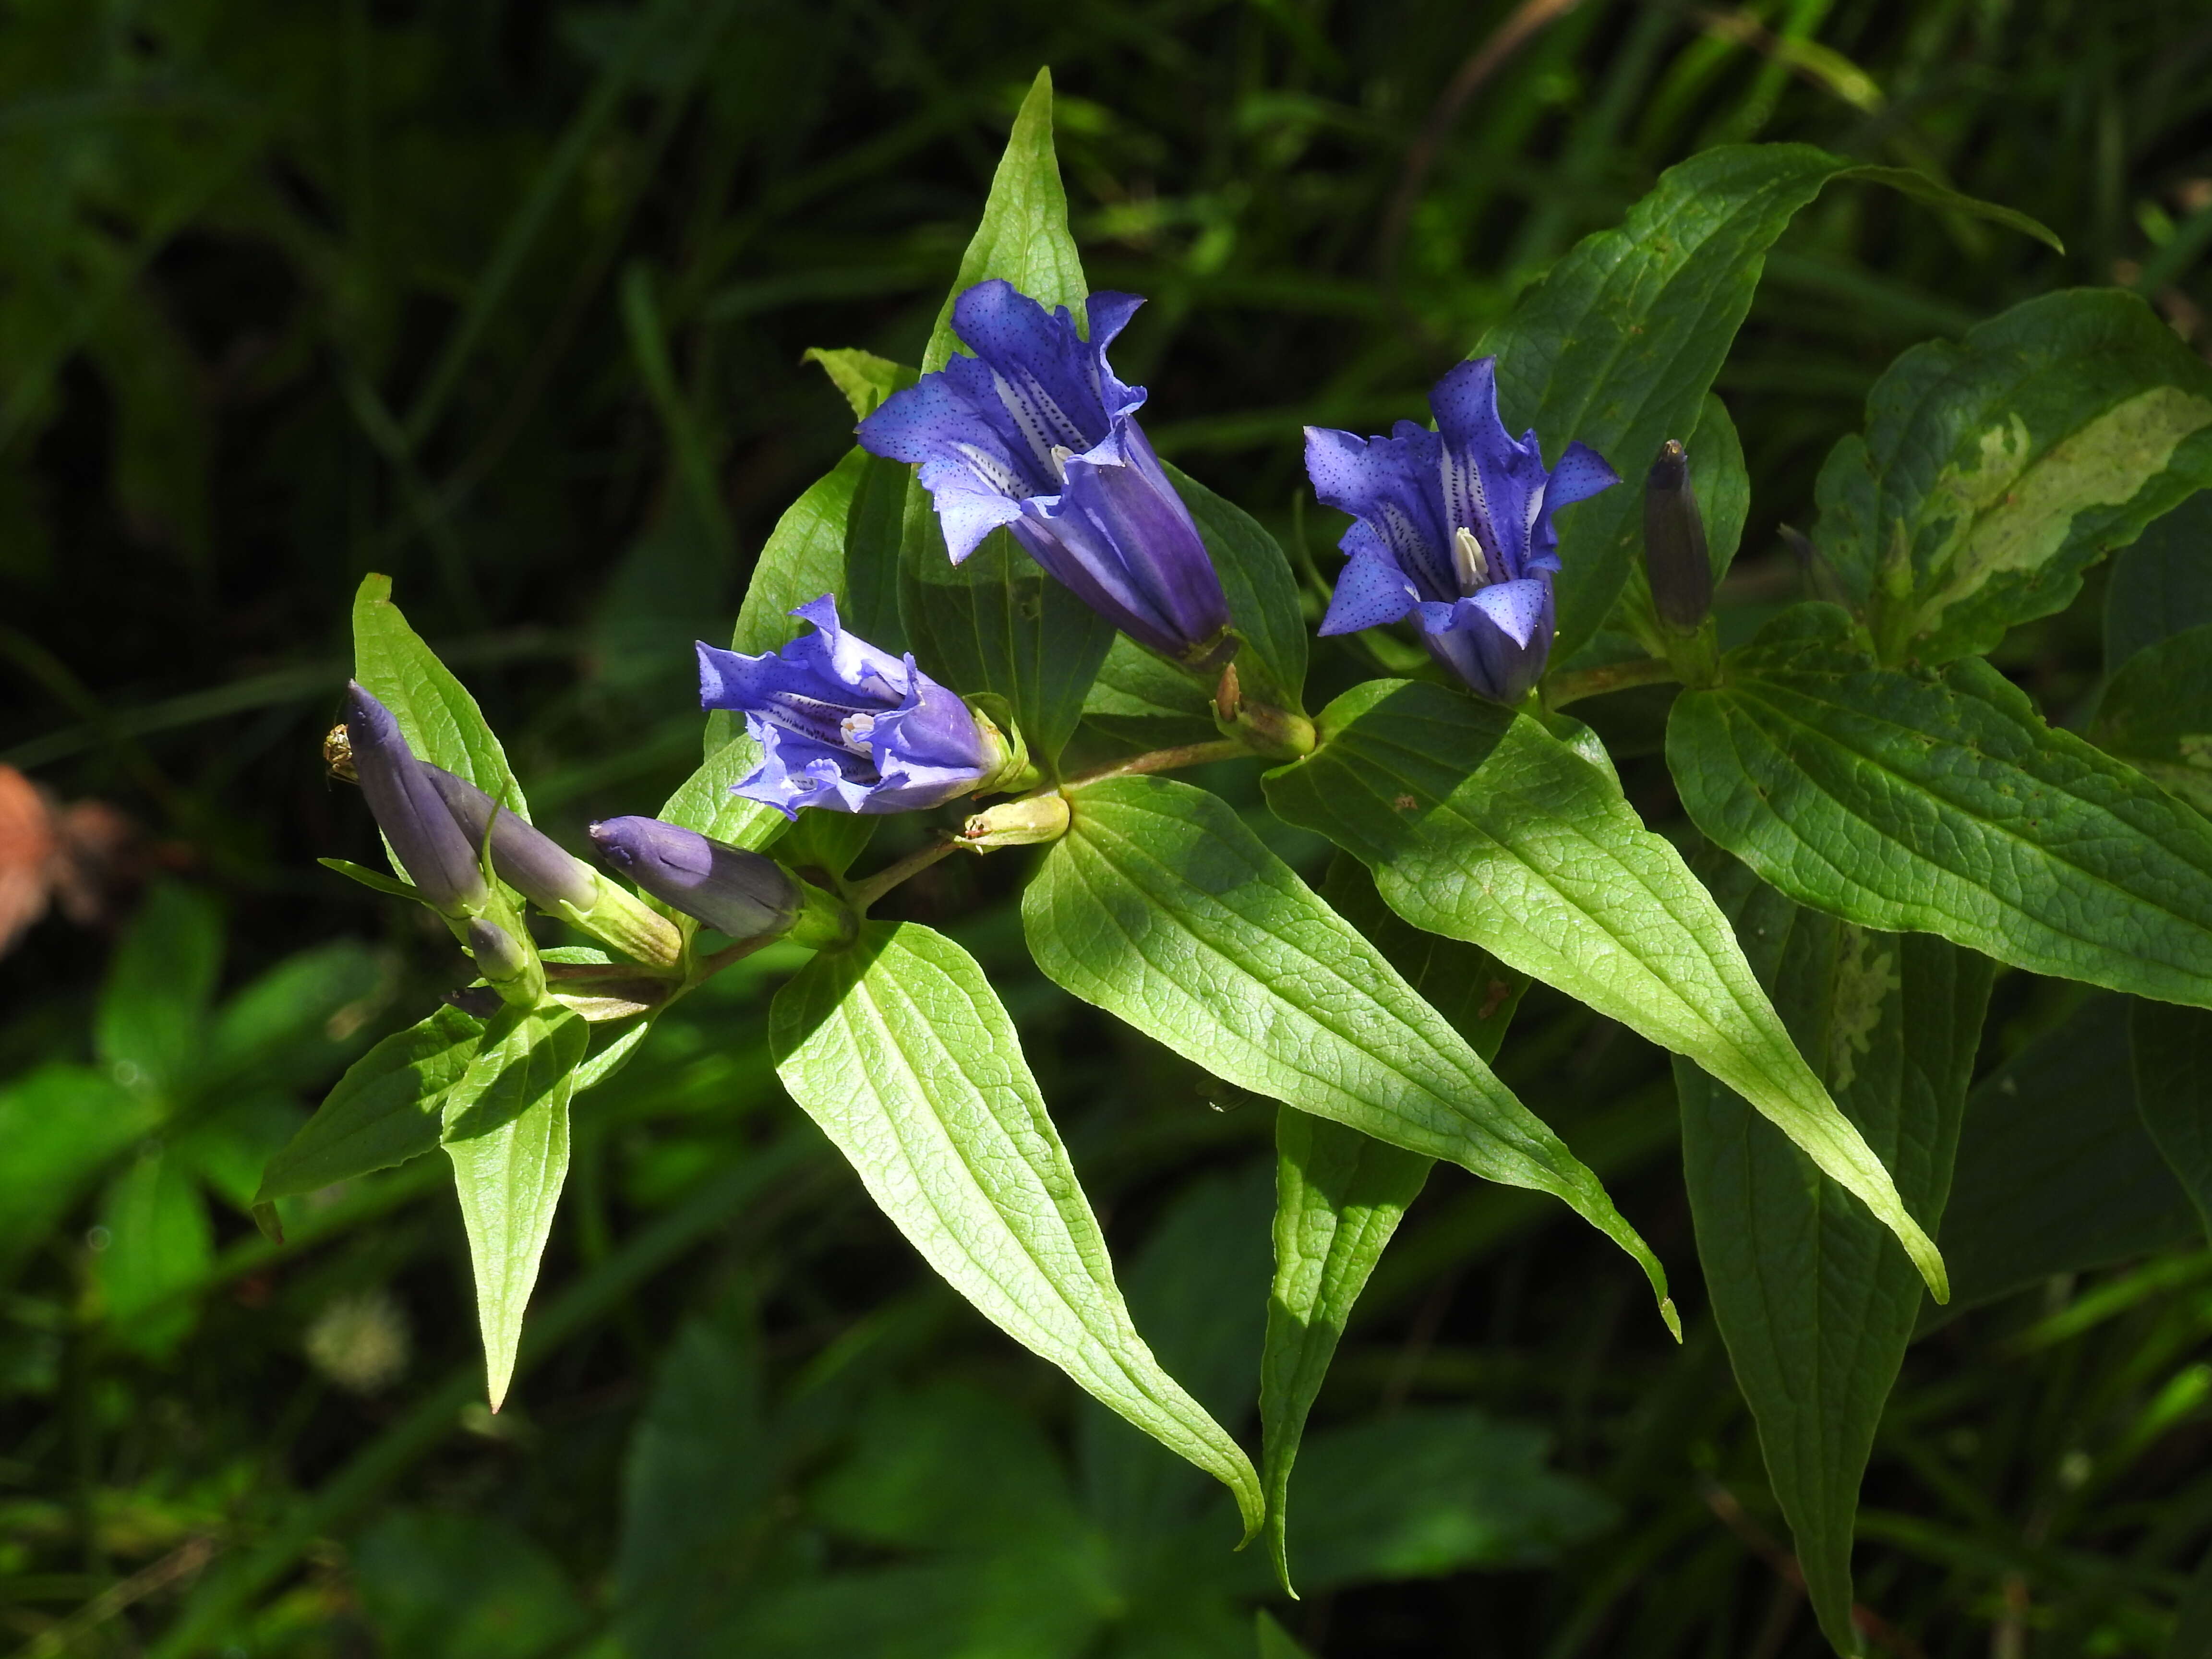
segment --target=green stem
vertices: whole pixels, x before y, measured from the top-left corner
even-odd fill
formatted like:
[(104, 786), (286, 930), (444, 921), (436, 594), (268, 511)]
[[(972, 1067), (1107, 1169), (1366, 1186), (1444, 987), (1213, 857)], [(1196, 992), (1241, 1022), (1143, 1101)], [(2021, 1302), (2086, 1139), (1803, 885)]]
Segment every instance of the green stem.
[(855, 912), (864, 916), (871, 906), (892, 889), (945, 858), (957, 848), (958, 842), (948, 837), (903, 857), (866, 880), (846, 888), (846, 898)]
[(1650, 659), (1609, 665), (1559, 676), (1543, 685), (1542, 700), (1547, 708), (1556, 709), (1590, 696), (1636, 686), (1674, 682), (1680, 678), (1674, 665), (1662, 659)]
[(1079, 775), (1064, 781), (1062, 789), (1073, 789), (1112, 778), (1164, 771), (1222, 760), (1246, 757), (1253, 751), (1241, 740), (1224, 738), (1150, 751)]

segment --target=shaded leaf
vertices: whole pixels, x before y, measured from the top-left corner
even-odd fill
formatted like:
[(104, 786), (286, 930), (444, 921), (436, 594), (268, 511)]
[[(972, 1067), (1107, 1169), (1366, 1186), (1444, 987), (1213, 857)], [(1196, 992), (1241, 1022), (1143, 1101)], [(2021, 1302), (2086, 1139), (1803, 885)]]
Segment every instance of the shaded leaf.
[(2079, 591), (2082, 571), (2212, 478), (2212, 373), (2138, 297), (2118, 289), (2060, 292), (2029, 301), (1972, 330), (1961, 343), (1929, 342), (1899, 356), (1869, 396), (1867, 435), (1843, 439), (1821, 470), (1816, 540), (1868, 620), (1883, 660), (1938, 663), (1992, 648), (2013, 624), (2063, 609)]
[(1979, 659), (1921, 672), (1881, 668), (1856, 646), (1846, 616), (1833, 605), (1795, 606), (1728, 659), (1726, 684), (1679, 697), (1669, 722), (1667, 755), (1685, 806), (1701, 830), (1796, 901), (1882, 931), (1929, 931), (2019, 967), (2165, 1000), (2212, 1004), (2212, 825), (2137, 773), (2068, 732), (2048, 728), (2021, 691)]
[(2105, 607), (2105, 665), (2107, 672), (2116, 672), (2136, 653), (2169, 635), (2212, 622), (2212, 490), (2200, 490), (2151, 523), (2114, 561), (2106, 588)]
[(170, 881), (158, 881), (150, 886), (110, 963), (94, 1019), (94, 1050), (118, 1082), (150, 1097), (165, 1097), (173, 1103), (205, 1064), (206, 1028), (222, 952), (222, 920), (210, 895)]
[(366, 1615), (381, 1639), (383, 1651), (433, 1659), (538, 1659), (580, 1633), (586, 1624), (585, 1608), (552, 1556), (510, 1523), (492, 1516), (398, 1508), (381, 1516), (349, 1551), (349, 1563)]
[(2212, 1011), (2137, 1000), (2132, 1003), (2130, 1018), (2130, 1049), (2137, 1101), (2149, 1134), (2212, 1237)]
[(160, 1120), (158, 1105), (116, 1083), (109, 1074), (87, 1067), (50, 1062), (0, 1085), (0, 1144), (8, 1152), (0, 1161), (0, 1273), (9, 1267), (58, 1224), (105, 1164)]
[(629, 1449), (623, 1476), (623, 1519), (615, 1566), (615, 1621), (629, 1651), (663, 1659), (716, 1659), (732, 1650), (733, 1623), (753, 1598), (773, 1518), (768, 1504), (781, 1462), (764, 1419), (758, 1339), (749, 1320), (694, 1318), (683, 1327), (664, 1358)]
[(148, 1355), (161, 1355), (191, 1331), (196, 1310), (184, 1293), (202, 1283), (214, 1255), (213, 1229), (202, 1192), (180, 1156), (150, 1142), (110, 1187), (100, 1213), (106, 1240), (96, 1258), (95, 1273), (112, 1339), (127, 1349)]
[(2107, 1267), (2202, 1235), (2197, 1216), (2143, 1127), (2130, 1074), (2124, 999), (2093, 994), (2060, 1025), (2045, 1032), (1978, 1084), (1966, 1102), (1943, 1238), (1954, 1277), (1955, 1297), (1948, 1310), (1923, 1307), (1920, 1334), (1941, 1325), (1948, 1316), (2062, 1273)]
[(1248, 514), (1170, 464), (1163, 463), (1168, 475), (1190, 509), (1224, 588), (1234, 629), (1243, 642), (1235, 660), (1247, 696), (1265, 696), (1294, 710), (1299, 709), (1308, 659), (1308, 624), (1302, 609), (1297, 580), (1284, 551), (1272, 535)]
[[(1899, 1373), (1923, 1298), (1917, 1272), (1881, 1226), (1741, 1099), (1686, 1062), (1677, 1061), (1685, 1169), (1704, 1276), (1739, 1385), (1756, 1419), (1771, 1486), (1792, 1529), (1808, 1594), (1824, 1632), (1840, 1652), (1854, 1652), (1850, 1558), (1859, 1490), (1884, 1404)], [(1715, 858), (1708, 878), (1754, 970), (1842, 1109), (1894, 1174), (1903, 1200), (1932, 1231), (1941, 1220), (1992, 975), (1990, 962), (1930, 936), (1875, 933), (1794, 904), (1735, 862)]]
[(2096, 744), (2153, 779), (2202, 812), (2212, 812), (2212, 622), (2157, 640), (2130, 656), (2109, 681), (2087, 735)]
[(440, 1145), (446, 1097), (467, 1070), (483, 1029), (477, 1020), (453, 1007), (442, 1007), (426, 1019), (379, 1042), (351, 1066), (291, 1141), (270, 1159), (253, 1200), (257, 1205), (314, 1190), (432, 1152)]

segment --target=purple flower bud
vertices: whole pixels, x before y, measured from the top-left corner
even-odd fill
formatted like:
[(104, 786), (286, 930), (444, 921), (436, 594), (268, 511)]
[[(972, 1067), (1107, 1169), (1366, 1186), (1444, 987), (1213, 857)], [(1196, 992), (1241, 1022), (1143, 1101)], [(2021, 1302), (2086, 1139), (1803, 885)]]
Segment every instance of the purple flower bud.
[(1667, 440), (1647, 474), (1644, 504), (1644, 549), (1647, 576), (1656, 612), (1664, 625), (1680, 634), (1695, 634), (1711, 611), (1713, 594), (1711, 567), (1701, 513), (1692, 490), (1687, 454), (1680, 441)]
[(793, 819), (802, 805), (870, 814), (928, 808), (981, 787), (1006, 767), (1005, 742), (957, 696), (920, 672), (912, 656), (895, 657), (842, 630), (832, 597), (826, 595), (792, 611), (817, 629), (774, 653), (749, 656), (698, 644), (702, 708), (744, 712), (750, 733), (764, 749), (761, 767), (733, 787), (734, 793), (775, 806)]
[(480, 868), (477, 845), (465, 835), (439, 792), (429, 769), (411, 753), (392, 712), (357, 683), (349, 681), (345, 723), (353, 762), (363, 795), (400, 866), (426, 902), (447, 915), (472, 911), (486, 902), (490, 894)]
[(507, 931), (488, 920), (478, 916), (469, 922), (466, 933), (466, 946), (485, 979), (495, 983), (513, 980), (525, 973), (529, 966), (529, 955)]
[(1556, 627), (1552, 576), (1560, 568), (1552, 514), (1620, 481), (1605, 460), (1580, 442), (1569, 443), (1557, 467), (1547, 471), (1534, 432), (1512, 441), (1497, 414), (1494, 358), (1462, 362), (1431, 393), (1438, 431), (1401, 420), (1389, 437), (1360, 438), (1345, 431), (1307, 428), (1307, 467), (1318, 497), (1357, 520), (1339, 544), (1349, 556), (1320, 631), (1324, 635), (1352, 632), (1416, 616), (1430, 653), (1480, 696), (1510, 706), (1524, 699), (1542, 674)]
[(1196, 662), (1220, 647), (1231, 619), (1222, 587), (1194, 520), (1133, 416), (1147, 394), (1117, 380), (1104, 351), (1143, 301), (1125, 294), (1094, 294), (1086, 303), (1091, 339), (1083, 339), (1066, 307), (1050, 312), (1001, 279), (973, 285), (954, 302), (953, 326), (972, 351), (890, 398), (858, 428), (862, 446), (875, 453), (921, 465), (920, 481), (932, 494), (953, 562), (963, 562), (993, 528), (1006, 525), (1037, 563), (1132, 638), (1172, 659)]
[(692, 830), (650, 817), (632, 816), (597, 822), (589, 826), (588, 835), (608, 862), (645, 891), (736, 940), (745, 941), (780, 934), (791, 928), (804, 899), (799, 882), (775, 861), (757, 853), (730, 847)]
[(589, 911), (598, 895), (598, 873), (473, 784), (442, 769), (424, 763), (423, 770), (472, 847), (483, 846), (489, 825), (490, 857), (496, 875), (543, 908), (553, 911), (564, 903)]

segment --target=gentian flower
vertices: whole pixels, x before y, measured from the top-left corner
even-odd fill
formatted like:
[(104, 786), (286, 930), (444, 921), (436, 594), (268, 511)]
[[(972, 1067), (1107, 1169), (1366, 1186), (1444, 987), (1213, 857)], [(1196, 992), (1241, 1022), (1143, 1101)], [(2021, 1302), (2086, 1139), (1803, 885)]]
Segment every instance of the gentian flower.
[(1480, 696), (1510, 706), (1523, 700), (1542, 674), (1556, 626), (1553, 576), (1560, 568), (1552, 514), (1620, 481), (1603, 459), (1579, 441), (1571, 443), (1548, 474), (1534, 431), (1515, 443), (1497, 414), (1494, 357), (1456, 365), (1431, 391), (1437, 431), (1401, 420), (1387, 439), (1308, 427), (1307, 465), (1316, 495), (1357, 520), (1339, 544), (1349, 556), (1319, 632), (1325, 635), (1352, 632), (1418, 615), (1424, 643), (1434, 656)]
[(1133, 416), (1147, 394), (1117, 380), (1104, 352), (1143, 301), (1134, 295), (1101, 292), (1088, 298), (1086, 343), (1066, 307), (1051, 311), (996, 278), (967, 289), (954, 303), (953, 327), (973, 351), (889, 398), (857, 428), (861, 446), (877, 454), (921, 465), (920, 481), (932, 494), (952, 562), (963, 562), (991, 530), (1005, 525), (1041, 567), (1133, 638), (1165, 656), (1196, 665), (1219, 659), (1230, 619), (1225, 598), (1194, 522)]
[(911, 654), (901, 659), (842, 630), (832, 596), (825, 595), (791, 611), (818, 630), (772, 653), (750, 656), (698, 644), (702, 707), (744, 713), (750, 734), (764, 748), (762, 765), (733, 787), (733, 793), (775, 806), (793, 820), (803, 805), (860, 813), (889, 813), (931, 807), (986, 787), (1009, 768), (1010, 752), (994, 726), (970, 710), (959, 696), (921, 673)]

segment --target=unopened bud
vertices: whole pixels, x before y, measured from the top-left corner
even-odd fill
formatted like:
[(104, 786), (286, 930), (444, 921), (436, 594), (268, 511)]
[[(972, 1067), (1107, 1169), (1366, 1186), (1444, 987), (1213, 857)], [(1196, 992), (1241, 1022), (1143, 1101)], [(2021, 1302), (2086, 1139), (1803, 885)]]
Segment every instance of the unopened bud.
[(565, 903), (587, 908), (596, 896), (596, 872), (473, 784), (441, 768), (425, 765), (428, 778), (473, 847), (483, 847), (489, 833), (490, 858), (498, 877), (548, 910)]
[(392, 713), (357, 683), (349, 683), (346, 711), (347, 748), (363, 795), (397, 860), (426, 903), (451, 916), (472, 914), (488, 902), (490, 894), (479, 865), (477, 846), (465, 835), (438, 791), (429, 769), (412, 754)]
[(592, 823), (588, 836), (609, 863), (647, 892), (738, 941), (758, 939), (787, 932), (801, 910), (804, 896), (797, 879), (765, 855), (723, 844), (690, 830), (648, 817), (632, 816)]
[(1705, 528), (1692, 486), (1687, 456), (1680, 441), (1670, 439), (1665, 442), (1647, 476), (1644, 504), (1644, 538), (1647, 576), (1656, 612), (1663, 624), (1680, 634), (1696, 633), (1711, 611), (1713, 584)]
[(532, 959), (530, 954), (504, 929), (490, 921), (478, 916), (469, 922), (466, 932), (466, 946), (485, 980), (495, 985), (517, 979), (527, 972)]
[(1218, 719), (1225, 723), (1235, 723), (1241, 711), (1243, 703), (1241, 679), (1233, 661), (1223, 667), (1212, 701)]
[(491, 861), (497, 875), (540, 907), (616, 946), (638, 961), (666, 967), (677, 963), (682, 941), (673, 925), (472, 784), (441, 769), (425, 766), (434, 785), (473, 845), (483, 845), (488, 834)]
[(1000, 803), (966, 819), (960, 837), (962, 844), (980, 852), (998, 847), (1046, 843), (1065, 836), (1070, 822), (1070, 810), (1066, 799), (1056, 791)]

